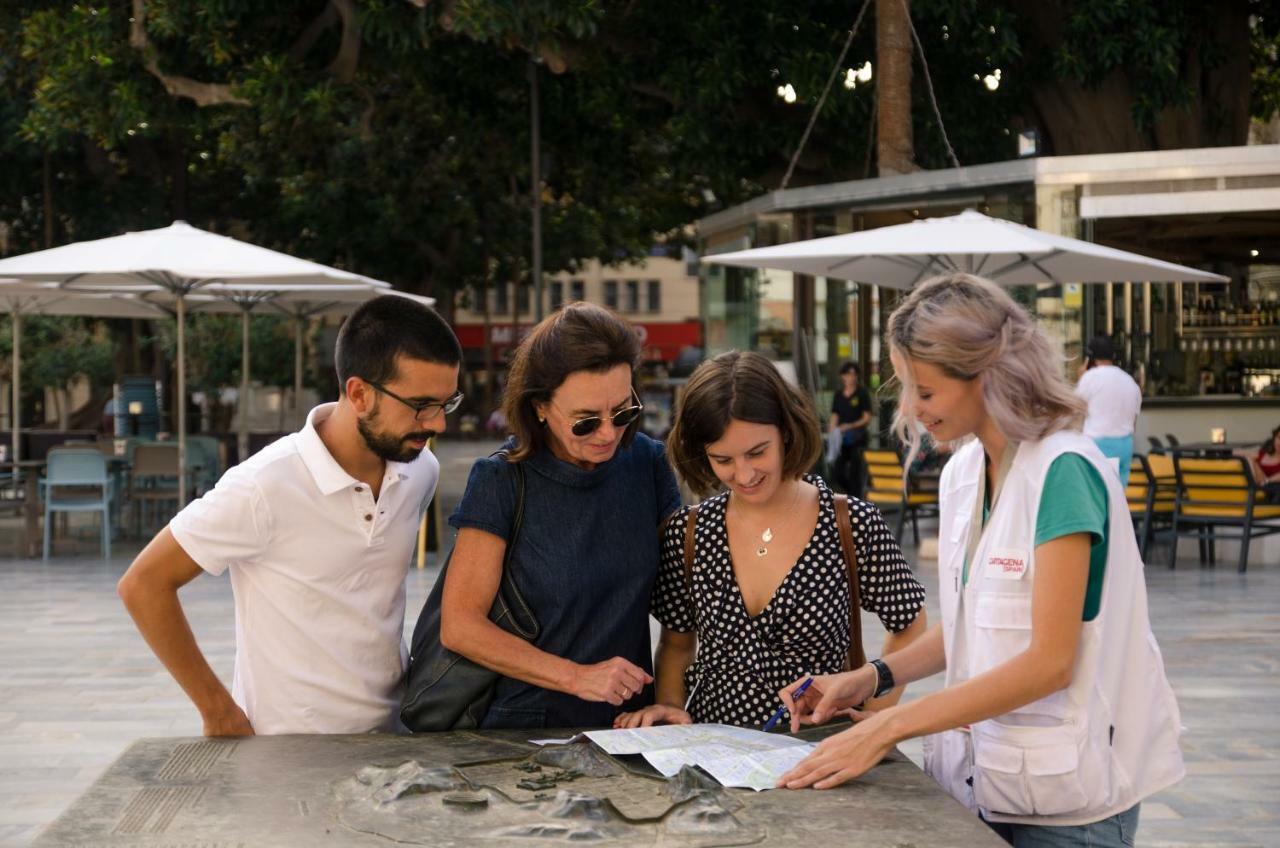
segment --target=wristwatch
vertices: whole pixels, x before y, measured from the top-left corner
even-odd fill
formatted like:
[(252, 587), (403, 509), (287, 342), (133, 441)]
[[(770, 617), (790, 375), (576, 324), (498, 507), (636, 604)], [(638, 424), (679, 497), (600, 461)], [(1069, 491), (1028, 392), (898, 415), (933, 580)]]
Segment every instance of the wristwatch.
[(877, 685), (872, 697), (877, 698), (888, 692), (894, 688), (895, 683), (892, 671), (882, 659), (872, 659), (869, 664), (873, 666), (877, 673)]

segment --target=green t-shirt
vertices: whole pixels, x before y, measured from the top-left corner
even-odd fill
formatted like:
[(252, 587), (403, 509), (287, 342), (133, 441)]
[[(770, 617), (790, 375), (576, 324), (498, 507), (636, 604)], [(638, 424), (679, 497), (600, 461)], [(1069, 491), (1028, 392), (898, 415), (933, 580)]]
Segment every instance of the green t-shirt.
[[(1047, 473), (1037, 514), (1035, 547), (1073, 533), (1087, 532), (1091, 535), (1090, 564), (1083, 613), (1083, 621), (1092, 621), (1098, 614), (1108, 550), (1108, 534), (1109, 505), (1105, 484), (1093, 465), (1080, 454), (1064, 453), (1052, 463)], [(964, 566), (963, 580), (967, 584), (969, 565), (967, 559)], [(982, 516), (984, 527), (989, 514), (985, 503)]]

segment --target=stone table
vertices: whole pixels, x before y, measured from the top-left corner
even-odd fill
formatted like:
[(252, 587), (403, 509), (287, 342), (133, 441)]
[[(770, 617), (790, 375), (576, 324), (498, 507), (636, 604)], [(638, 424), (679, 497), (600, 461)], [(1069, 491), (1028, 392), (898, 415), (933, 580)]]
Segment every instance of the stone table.
[(718, 846), (760, 844), (828, 848), (837, 844), (874, 848), (1006, 846), (1004, 842), (903, 756), (895, 754), (856, 782), (828, 791), (722, 789), (698, 770), (688, 768), (666, 781), (637, 757), (610, 758), (588, 743), (542, 749), (527, 743), (529, 736), (564, 736), (558, 731), (465, 731), (425, 735), (283, 736), (235, 739), (159, 738), (136, 741), (105, 774), (35, 841), (37, 848), (95, 845), (117, 848), (231, 848), (235, 846), (387, 846), (393, 844), (457, 846), (590, 842), (608, 845)]

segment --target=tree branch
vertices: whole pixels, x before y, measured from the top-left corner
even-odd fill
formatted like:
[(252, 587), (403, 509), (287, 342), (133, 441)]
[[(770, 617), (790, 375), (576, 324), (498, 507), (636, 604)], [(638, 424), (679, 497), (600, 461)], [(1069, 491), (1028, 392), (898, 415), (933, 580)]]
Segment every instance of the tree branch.
[(312, 48), (323, 32), (337, 21), (338, 13), (332, 3), (326, 3), (324, 10), (312, 20), (291, 46), (288, 52), (289, 59), (298, 63)]
[(342, 19), (343, 28), (339, 51), (327, 69), (341, 83), (350, 84), (354, 79), (358, 64), (361, 45), (361, 30), (359, 17), (353, 0), (330, 0), (331, 5)]
[(145, 0), (132, 0), (133, 13), (129, 38), (130, 46), (142, 55), (142, 62), (145, 69), (161, 82), (170, 95), (191, 100), (201, 107), (220, 105), (250, 105), (249, 101), (234, 94), (230, 84), (201, 82), (187, 77), (167, 74), (160, 69), (155, 50), (151, 44), (145, 28)]

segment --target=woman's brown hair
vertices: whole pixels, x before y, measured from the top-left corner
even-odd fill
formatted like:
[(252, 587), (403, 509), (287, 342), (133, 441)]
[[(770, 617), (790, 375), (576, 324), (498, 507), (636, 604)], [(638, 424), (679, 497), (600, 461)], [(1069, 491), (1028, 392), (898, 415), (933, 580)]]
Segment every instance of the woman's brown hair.
[(777, 426), (781, 434), (783, 454), (783, 477), (791, 479), (797, 478), (812, 468), (820, 456), (822, 445), (819, 424), (812, 400), (804, 393), (786, 382), (772, 362), (758, 353), (730, 351), (705, 362), (696, 369), (683, 391), (668, 440), (668, 451), (676, 471), (695, 493), (704, 496), (717, 490), (721, 485), (706, 456), (706, 446), (722, 438), (731, 420)]
[[(570, 374), (581, 371), (603, 373), (623, 363), (630, 368), (633, 376), (642, 352), (638, 336), (633, 327), (606, 308), (583, 302), (574, 302), (549, 316), (534, 327), (516, 349), (510, 366), (502, 407), (517, 444), (507, 459), (517, 463), (548, 447), (547, 429), (537, 419), (535, 403), (548, 402), (555, 391)], [(641, 422), (638, 417), (624, 432), (623, 445), (630, 445)]]

